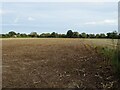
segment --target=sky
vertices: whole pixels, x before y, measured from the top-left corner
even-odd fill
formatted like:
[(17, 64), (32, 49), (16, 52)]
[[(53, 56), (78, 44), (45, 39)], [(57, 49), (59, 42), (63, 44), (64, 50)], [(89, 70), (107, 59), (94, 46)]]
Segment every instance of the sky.
[(0, 10), (0, 14), (2, 17), (2, 24), (0, 24), (2, 27), (2, 33), (8, 33), (9, 31), (13, 31), (21, 33), (28, 33), (32, 32), (45, 33), (49, 32), (49, 33), (53, 32), (62, 33), (66, 33), (69, 29), (75, 31), (77, 31), (81, 33), (83, 32), (90, 33), (105, 33), (110, 32), (116, 30), (118, 30), (118, 3), (116, 2), (4, 2), (3, 4), (2, 2), (2, 7)]

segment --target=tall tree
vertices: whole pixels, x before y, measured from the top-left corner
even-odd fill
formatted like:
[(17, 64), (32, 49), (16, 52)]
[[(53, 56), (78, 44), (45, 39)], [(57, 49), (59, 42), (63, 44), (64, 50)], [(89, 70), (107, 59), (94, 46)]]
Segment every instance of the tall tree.
[(72, 38), (73, 34), (72, 30), (68, 30), (67, 32), (67, 36), (68, 38)]
[(11, 31), (7, 34), (11, 37), (12, 37), (17, 34), (15, 33), (17, 32)]

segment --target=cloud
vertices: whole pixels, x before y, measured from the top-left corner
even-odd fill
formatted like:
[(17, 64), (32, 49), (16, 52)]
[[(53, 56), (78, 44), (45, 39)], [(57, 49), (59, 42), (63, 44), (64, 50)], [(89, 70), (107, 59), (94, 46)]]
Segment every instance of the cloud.
[[(21, 19), (21, 22), (23, 18), (24, 18), (26, 17), (21, 17), (19, 16), (14, 19), (14, 23), (16, 23), (20, 22)], [(31, 21), (32, 21), (36, 20), (32, 17), (30, 16), (26, 18), (28, 19), (26, 20)]]
[(91, 21), (93, 22), (86, 22), (85, 25), (94, 25), (98, 23)]
[(103, 23), (113, 24), (117, 22), (117, 20), (111, 20), (107, 19), (109, 20), (104, 20)]
[(28, 18), (29, 21), (33, 21), (36, 20), (32, 17), (28, 17)]
[(113, 25), (117, 25), (117, 20), (115, 19), (104, 19), (106, 20), (98, 21), (93, 21), (84, 23), (84, 25), (106, 25), (104, 24)]

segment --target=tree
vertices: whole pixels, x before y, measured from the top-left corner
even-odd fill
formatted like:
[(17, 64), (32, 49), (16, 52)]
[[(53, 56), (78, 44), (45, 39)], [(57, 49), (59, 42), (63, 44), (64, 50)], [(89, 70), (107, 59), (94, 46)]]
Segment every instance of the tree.
[(107, 38), (112, 38), (111, 33), (107, 33)]
[(95, 34), (89, 34), (89, 38), (95, 38)]
[(89, 38), (89, 34), (87, 34), (87, 38)]
[(51, 34), (49, 33), (43, 33), (39, 36), (42, 38), (52, 37), (51, 36)]
[(118, 38), (118, 33), (115, 31), (112, 32), (110, 33), (111, 32), (107, 33), (107, 38), (111, 38), (114, 39)]
[(96, 34), (96, 38), (99, 38), (101, 36), (98, 34)]
[(51, 37), (57, 38), (58, 36), (58, 34), (54, 32), (52, 32), (51, 35)]
[(101, 35), (100, 33), (100, 38), (106, 38), (106, 36), (103, 32)]
[(79, 36), (79, 33), (77, 32), (73, 32), (73, 36), (71, 37), (76, 38), (80, 37)]
[(11, 31), (8, 33), (9, 37), (12, 37), (17, 34), (13, 31)]
[(0, 38), (2, 38), (2, 34), (0, 34)]
[(35, 32), (31, 32), (29, 36), (32, 37), (37, 37), (39, 35)]
[(120, 39), (120, 34), (118, 34), (118, 39)]
[(66, 38), (66, 34), (58, 34), (58, 37), (61, 38)]
[(25, 33), (23, 34), (18, 35), (21, 37), (28, 37)]
[(87, 34), (85, 33), (81, 33), (81, 37), (83, 38), (87, 38)]
[(72, 30), (68, 30), (67, 32), (67, 36), (68, 38), (72, 38), (73, 34)]
[(113, 31), (112, 33), (112, 37), (113, 39), (117, 39), (118, 36), (117, 33), (118, 35), (117, 31)]
[(84, 38), (105, 38), (118, 39), (119, 38), (120, 40), (120, 33), (119, 33), (116, 31), (110, 32), (106, 34), (103, 33), (99, 34), (94, 35), (96, 34), (87, 34), (83, 32), (84, 33), (79, 34), (79, 32), (73, 32), (72, 30), (68, 30), (67, 33), (68, 34), (59, 34), (55, 32), (49, 33), (43, 33), (39, 35), (38, 36), (37, 32), (32, 32), (29, 34), (22, 33), (24, 34), (13, 32), (15, 31), (11, 31), (6, 34), (0, 34), (0, 37), (4, 38), (17, 37), (36, 37), (49, 38), (53, 37), (54, 38), (79, 38), (77, 37)]
[(1, 34), (0, 37), (5, 38), (7, 38), (6, 34)]
[(16, 37), (20, 37), (20, 33), (15, 34), (18, 36)]

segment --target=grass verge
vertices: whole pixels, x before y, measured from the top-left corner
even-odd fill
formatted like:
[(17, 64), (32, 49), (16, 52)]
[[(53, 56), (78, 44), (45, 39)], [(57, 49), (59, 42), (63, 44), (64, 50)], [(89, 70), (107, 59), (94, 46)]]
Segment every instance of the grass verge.
[(111, 65), (112, 64), (115, 71), (119, 76), (120, 74), (120, 51), (117, 47), (116, 49), (114, 48), (110, 48), (106, 46), (107, 47), (101, 47), (99, 46), (94, 48), (96, 49), (98, 53), (102, 54), (106, 59), (110, 61)]

